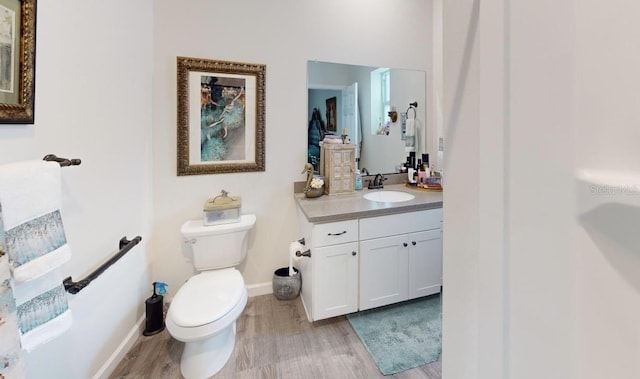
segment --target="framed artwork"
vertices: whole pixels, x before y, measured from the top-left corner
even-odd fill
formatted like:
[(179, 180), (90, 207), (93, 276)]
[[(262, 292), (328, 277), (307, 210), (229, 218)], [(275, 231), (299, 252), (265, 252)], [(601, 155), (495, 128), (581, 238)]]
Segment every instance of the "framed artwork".
[(0, 124), (34, 124), (35, 72), (36, 0), (0, 0)]
[(327, 131), (337, 132), (337, 97), (333, 97), (326, 100), (326, 107)]
[(177, 172), (178, 176), (191, 175), (265, 171), (265, 85), (266, 65), (182, 57), (177, 57)]

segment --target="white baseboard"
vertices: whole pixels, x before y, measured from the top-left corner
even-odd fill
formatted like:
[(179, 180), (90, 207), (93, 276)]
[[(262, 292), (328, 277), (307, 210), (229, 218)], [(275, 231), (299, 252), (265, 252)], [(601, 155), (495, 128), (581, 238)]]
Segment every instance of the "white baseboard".
[(264, 283), (260, 283), (256, 284), (248, 285), (246, 287), (248, 294), (249, 297), (253, 297), (263, 295), (269, 294), (273, 293), (272, 284), (271, 282), (266, 282)]
[(92, 379), (107, 379), (116, 368), (119, 363), (123, 359), (142, 333), (146, 318), (143, 314), (132, 328), (125, 338), (117, 348), (95, 374)]

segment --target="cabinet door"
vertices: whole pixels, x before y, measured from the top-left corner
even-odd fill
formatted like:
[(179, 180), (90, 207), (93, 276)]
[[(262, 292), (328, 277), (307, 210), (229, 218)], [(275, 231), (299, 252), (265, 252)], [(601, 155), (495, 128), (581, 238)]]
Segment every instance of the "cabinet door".
[(318, 320), (345, 314), (357, 311), (358, 269), (358, 242), (349, 243), (315, 248), (312, 252), (315, 269), (313, 319)]
[(407, 276), (408, 254), (407, 236), (403, 235), (360, 241), (360, 248), (361, 253), (360, 262), (360, 284), (359, 309), (363, 310), (402, 301), (408, 299), (408, 283)]
[(409, 271), (408, 275), (409, 279), (409, 299), (430, 295), (440, 292), (442, 281), (442, 246), (441, 231), (438, 229), (429, 231), (414, 233), (408, 235), (409, 245)]

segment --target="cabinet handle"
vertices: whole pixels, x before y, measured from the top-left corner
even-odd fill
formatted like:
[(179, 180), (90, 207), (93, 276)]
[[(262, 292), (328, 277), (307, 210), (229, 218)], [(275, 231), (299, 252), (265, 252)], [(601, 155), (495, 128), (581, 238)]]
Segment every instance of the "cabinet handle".
[(352, 256), (356, 256), (357, 255), (356, 251), (352, 251)]
[(337, 236), (342, 235), (347, 233), (346, 229), (345, 231), (338, 233), (329, 233), (326, 235), (331, 236)]
[(417, 244), (416, 241), (412, 241), (412, 245), (415, 246)]
[(405, 241), (403, 244), (403, 247), (407, 247), (408, 245)]

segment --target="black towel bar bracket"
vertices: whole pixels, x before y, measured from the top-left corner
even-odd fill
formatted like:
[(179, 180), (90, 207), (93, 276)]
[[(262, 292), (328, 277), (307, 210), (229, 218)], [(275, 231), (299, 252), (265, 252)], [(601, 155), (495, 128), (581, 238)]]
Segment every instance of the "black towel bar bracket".
[(66, 291), (72, 294), (76, 294), (91, 283), (95, 279), (115, 263), (130, 250), (141, 241), (142, 237), (137, 236), (131, 240), (129, 240), (125, 237), (121, 238), (119, 242), (119, 251), (112, 257), (95, 270), (85, 278), (77, 282), (73, 281), (71, 276), (64, 279), (63, 284)]
[(53, 161), (57, 162), (63, 167), (69, 166), (80, 165), (82, 160), (78, 159), (70, 159), (57, 157), (57, 156), (53, 154), (49, 154), (44, 157), (43, 156), (43, 160), (48, 161)]

